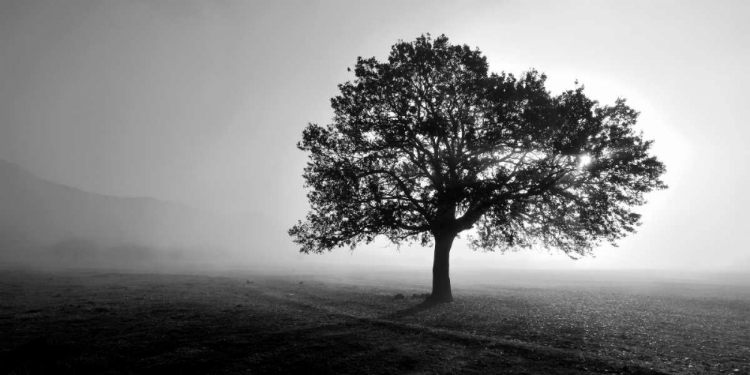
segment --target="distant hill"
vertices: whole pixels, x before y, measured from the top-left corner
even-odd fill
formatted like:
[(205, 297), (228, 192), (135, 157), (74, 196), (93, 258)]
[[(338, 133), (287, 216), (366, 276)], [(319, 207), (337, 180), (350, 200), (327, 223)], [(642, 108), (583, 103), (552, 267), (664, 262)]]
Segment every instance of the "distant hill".
[(217, 260), (217, 256), (250, 255), (247, 259), (266, 260), (280, 256), (278, 251), (287, 241), (284, 227), (275, 223), (273, 219), (256, 214), (232, 216), (216, 214), (176, 203), (147, 198), (126, 198), (96, 194), (38, 178), (14, 164), (0, 160), (0, 259), (10, 260), (37, 257), (69, 262), (105, 263), (109, 260), (137, 260), (150, 261), (157, 258), (204, 260), (210, 259)]

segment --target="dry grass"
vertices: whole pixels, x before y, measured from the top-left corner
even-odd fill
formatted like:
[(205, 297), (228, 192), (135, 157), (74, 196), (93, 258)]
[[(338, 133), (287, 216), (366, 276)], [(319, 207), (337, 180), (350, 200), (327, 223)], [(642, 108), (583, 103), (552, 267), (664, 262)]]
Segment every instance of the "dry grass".
[[(87, 272), (43, 273), (4, 271), (0, 276), (0, 372), (20, 374), (43, 373), (331, 373), (383, 374), (404, 373), (511, 373), (544, 374), (599, 373), (750, 374), (750, 299), (747, 294), (717, 287), (683, 286), (638, 291), (601, 287), (520, 288), (476, 287), (454, 290), (456, 303), (425, 309), (411, 296), (426, 289), (402, 284), (350, 284), (314, 278), (264, 276), (249, 274), (241, 276), (167, 275)], [(397, 292), (408, 298), (394, 301)]]

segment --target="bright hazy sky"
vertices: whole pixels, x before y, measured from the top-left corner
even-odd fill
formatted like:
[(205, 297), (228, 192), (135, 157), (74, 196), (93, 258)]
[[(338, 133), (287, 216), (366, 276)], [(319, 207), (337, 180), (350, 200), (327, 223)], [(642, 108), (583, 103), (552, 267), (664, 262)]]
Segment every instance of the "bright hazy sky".
[[(294, 148), (307, 122), (327, 124), (333, 116), (328, 100), (337, 93), (336, 85), (354, 77), (347, 70), (359, 56), (384, 58), (399, 39), (410, 41), (423, 33), (446, 34), (453, 43), (479, 47), (489, 59), (491, 71), (519, 73), (532, 67), (548, 74), (548, 88), (554, 93), (573, 87), (576, 79), (585, 86), (589, 95), (608, 105), (620, 96), (641, 113), (639, 125), (647, 138), (655, 140), (654, 153), (667, 164), (669, 190), (649, 194), (649, 203), (637, 211), (643, 214), (643, 226), (616, 249), (603, 245), (597, 257), (574, 262), (562, 255), (533, 252), (501, 254), (472, 253), (459, 243), (451, 254), (454, 267), (465, 265), (553, 268), (663, 268), (750, 269), (746, 231), (750, 230), (749, 160), (750, 56), (750, 1), (453, 1), (266, 1), (116, 0), (66, 1), (0, 0), (0, 158), (19, 164), (40, 177), (99, 193), (124, 196), (150, 196), (218, 210), (264, 212), (289, 226), (306, 213), (307, 206), (301, 173), (307, 156)], [(333, 261), (431, 264), (431, 249), (372, 247), (350, 254), (345, 248), (324, 256)]]

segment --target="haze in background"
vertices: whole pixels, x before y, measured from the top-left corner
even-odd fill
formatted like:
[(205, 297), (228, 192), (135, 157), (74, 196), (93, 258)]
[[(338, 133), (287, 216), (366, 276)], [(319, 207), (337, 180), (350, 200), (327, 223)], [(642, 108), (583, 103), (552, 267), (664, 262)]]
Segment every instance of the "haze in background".
[[(385, 59), (391, 46), (400, 39), (411, 41), (423, 33), (446, 34), (454, 44), (478, 46), (488, 58), (491, 71), (519, 74), (531, 67), (548, 74), (548, 88), (556, 94), (580, 81), (590, 96), (610, 105), (620, 95), (642, 114), (639, 124), (648, 139), (655, 139), (654, 153), (667, 164), (669, 190), (648, 194), (649, 203), (640, 209), (644, 223), (639, 232), (620, 242), (620, 247), (601, 246), (596, 257), (573, 262), (562, 254), (533, 251), (505, 254), (471, 252), (458, 242), (452, 252), (453, 269), (474, 267), (579, 269), (646, 268), (729, 270), (750, 270), (750, 257), (743, 231), (750, 227), (750, 199), (744, 191), (750, 182), (748, 108), (750, 52), (750, 5), (746, 2), (487, 2), (214, 1), (180, 0), (42, 1), (0, 1), (0, 159), (14, 163), (37, 177), (95, 194), (122, 197), (150, 197), (207, 211), (246, 216), (242, 237), (260, 242), (234, 241), (233, 246), (251, 263), (258, 261), (257, 247), (273, 247), (298, 268), (310, 263), (402, 265), (431, 268), (432, 249), (387, 247), (380, 243), (350, 252), (344, 248), (325, 255), (298, 256), (283, 231), (305, 215), (308, 208), (301, 176), (307, 157), (295, 147), (307, 122), (326, 124), (333, 115), (328, 102), (337, 92), (336, 85), (354, 78), (348, 70), (360, 56)], [(270, 221), (282, 223), (272, 234), (262, 224)]]

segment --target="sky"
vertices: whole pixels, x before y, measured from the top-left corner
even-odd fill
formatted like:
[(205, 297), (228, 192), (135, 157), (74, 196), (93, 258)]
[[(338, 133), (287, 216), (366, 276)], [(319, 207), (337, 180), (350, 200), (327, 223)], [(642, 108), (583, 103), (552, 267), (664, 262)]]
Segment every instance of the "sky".
[[(500, 268), (750, 270), (750, 253), (744, 232), (750, 227), (750, 197), (745, 191), (750, 182), (748, 110), (750, 78), (750, 3), (745, 1), (408, 1), (313, 1), (73, 0), (63, 1), (0, 0), (0, 158), (17, 164), (40, 177), (96, 193), (130, 197), (147, 196), (222, 212), (255, 212), (270, 216), (289, 227), (304, 216), (308, 208), (301, 175), (307, 156), (295, 148), (307, 123), (328, 124), (333, 116), (329, 99), (337, 94), (337, 85), (355, 77), (348, 70), (359, 56), (386, 59), (391, 46), (400, 40), (410, 41), (425, 33), (448, 35), (452, 43), (479, 47), (487, 57), (492, 71), (518, 74), (533, 68), (548, 74), (547, 88), (554, 94), (573, 87), (576, 80), (585, 86), (588, 95), (607, 105), (621, 97), (642, 114), (638, 125), (647, 139), (655, 140), (653, 151), (666, 165), (668, 190), (648, 194), (648, 204), (635, 210), (643, 215), (638, 233), (620, 241), (620, 247), (600, 246), (595, 257), (574, 261), (557, 252), (535, 251), (501, 254), (471, 252), (459, 240), (451, 254), (453, 267), (487, 266)], [(345, 248), (314, 258), (331, 262), (394, 265), (431, 264), (432, 250), (416, 246), (398, 249), (379, 243), (350, 252)]]

